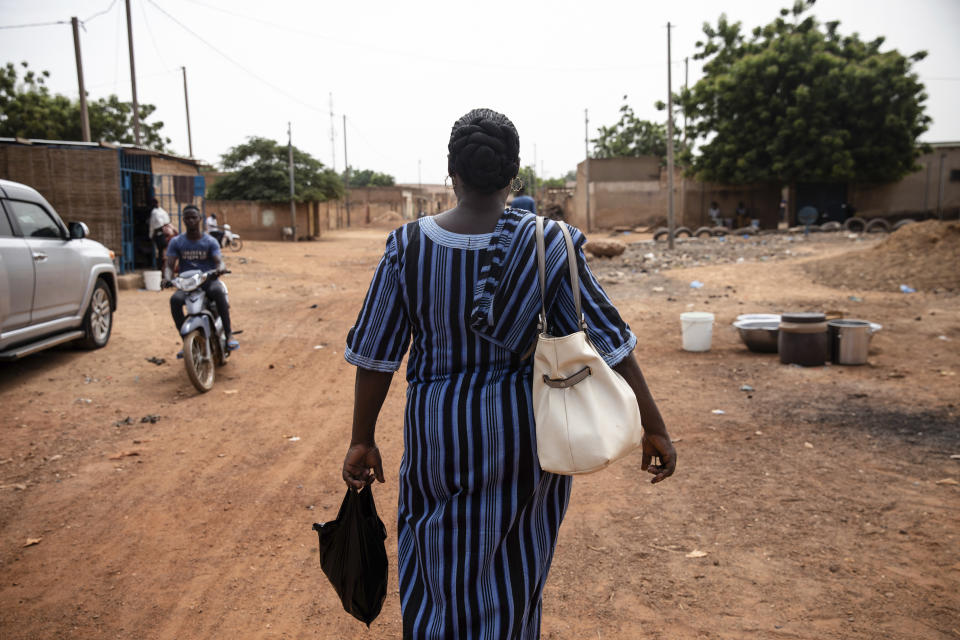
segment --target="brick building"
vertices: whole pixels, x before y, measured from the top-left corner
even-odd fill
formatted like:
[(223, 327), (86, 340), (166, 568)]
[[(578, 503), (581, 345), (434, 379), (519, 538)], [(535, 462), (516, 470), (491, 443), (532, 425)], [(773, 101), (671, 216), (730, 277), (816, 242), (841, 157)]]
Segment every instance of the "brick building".
[(65, 220), (85, 222), (89, 228), (91, 236), (115, 252), (121, 273), (153, 266), (153, 247), (148, 235), (150, 200), (155, 197), (170, 214), (174, 225), (179, 227), (182, 208), (191, 203), (204, 209), (204, 183), (195, 160), (127, 145), (95, 143), (0, 138), (0, 177), (26, 184), (38, 190)]

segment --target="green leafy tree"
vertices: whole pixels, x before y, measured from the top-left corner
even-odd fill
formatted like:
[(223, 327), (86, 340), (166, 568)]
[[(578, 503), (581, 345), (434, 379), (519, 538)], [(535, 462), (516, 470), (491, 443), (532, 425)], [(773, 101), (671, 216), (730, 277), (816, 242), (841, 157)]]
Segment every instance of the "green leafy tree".
[(569, 182), (576, 181), (577, 177), (577, 173), (576, 169), (572, 169), (567, 172), (563, 177), (564, 182)]
[[(359, 170), (349, 167), (349, 182), (348, 186), (351, 188), (370, 187), (395, 186), (395, 180), (393, 176), (367, 169)], [(340, 175), (342, 180), (347, 184), (347, 171)]]
[[(19, 75), (17, 67), (11, 62), (0, 68), (0, 136), (62, 140), (82, 140), (79, 102), (59, 94), (51, 94), (46, 82), (50, 73), (46, 71), (36, 72), (30, 69), (28, 63), (22, 61), (23, 76)], [(92, 139), (116, 143), (134, 143), (132, 103), (120, 101), (116, 95), (88, 102), (88, 112)], [(159, 121), (151, 123), (147, 121), (156, 109), (154, 105), (140, 104), (139, 109), (141, 124), (141, 144), (152, 149), (165, 150), (171, 141), (162, 135), (163, 122)]]
[(895, 181), (915, 169), (915, 160), (921, 151), (918, 139), (931, 121), (924, 113), (925, 89), (911, 69), (913, 64), (926, 56), (924, 51), (905, 57), (895, 50), (882, 51), (883, 37), (864, 43), (856, 33), (845, 37), (838, 32), (839, 22), (819, 23), (809, 12), (815, 0), (797, 1), (791, 9), (783, 9), (777, 19), (745, 36), (739, 22), (731, 24), (723, 14), (715, 26), (704, 24), (705, 41), (698, 43), (695, 58), (705, 60), (704, 77), (679, 98), (689, 118), (688, 134), (692, 141), (702, 140), (696, 152), (686, 154), (694, 172), (704, 179), (727, 182), (870, 181)]
[[(88, 103), (88, 110), (92, 139), (121, 143), (134, 143), (133, 108), (131, 102), (122, 102), (116, 95), (112, 94), (106, 98), (101, 98)], [(138, 104), (141, 136), (141, 145), (148, 148), (162, 151), (167, 149), (171, 141), (160, 133), (164, 125), (163, 121), (147, 122), (148, 118), (155, 112), (156, 106), (149, 104)], [(70, 139), (82, 139), (82, 130), (80, 124), (79, 108), (77, 104), (77, 118), (72, 121), (70, 134), (77, 136)]]
[[(230, 172), (216, 181), (207, 193), (208, 199), (221, 200), (289, 201), (289, 188), (288, 147), (269, 139), (260, 137), (249, 137), (245, 143), (233, 147), (220, 157), (223, 170)], [(294, 171), (294, 200), (299, 201), (323, 201), (340, 198), (344, 193), (343, 183), (336, 173), (308, 154), (294, 147), (293, 151)]]
[[(626, 102), (628, 96), (624, 95), (624, 103), (620, 108), (621, 119), (612, 126), (601, 126), (598, 130), (598, 136), (590, 141), (594, 144), (593, 158), (637, 157), (642, 156), (656, 156), (662, 159), (667, 156), (667, 132), (666, 123), (657, 123), (637, 118), (632, 108)], [(675, 138), (677, 145), (680, 138)]]
[(0, 136), (49, 139), (66, 139), (66, 133), (70, 120), (74, 116), (73, 105), (68, 97), (60, 95), (52, 95), (45, 83), (50, 73), (46, 71), (36, 72), (30, 69), (27, 63), (22, 62), (23, 78), (19, 77), (17, 67), (11, 62), (0, 68)]
[(541, 185), (545, 188), (563, 188), (566, 182), (564, 178), (550, 178), (542, 180)]

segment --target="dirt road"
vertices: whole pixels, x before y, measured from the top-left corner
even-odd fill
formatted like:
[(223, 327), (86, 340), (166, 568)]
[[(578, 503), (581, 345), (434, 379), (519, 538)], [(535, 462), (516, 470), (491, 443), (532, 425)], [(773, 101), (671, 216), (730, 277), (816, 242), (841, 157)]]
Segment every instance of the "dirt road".
[[(680, 465), (676, 477), (653, 488), (641, 472), (639, 454), (605, 471), (577, 480), (544, 599), (543, 638), (931, 638), (960, 638), (960, 459), (960, 342), (960, 296), (832, 289), (812, 283), (801, 263), (855, 247), (815, 238), (791, 259), (675, 269), (605, 285), (639, 337), (638, 357), (677, 443)], [(343, 343), (383, 247), (384, 231), (352, 231), (309, 244), (253, 243), (228, 257), (231, 298), (242, 345), (208, 394), (198, 396), (185, 376), (165, 293), (122, 291), (111, 344), (97, 352), (56, 350), (0, 366), (0, 632), (6, 638), (397, 638), (401, 634), (395, 547), (396, 470), (401, 456), (402, 375), (396, 377), (377, 429), (388, 478), (375, 493), (387, 529), (392, 581), (383, 613), (369, 631), (344, 613), (319, 569), (312, 522), (333, 518), (344, 490), (338, 474), (351, 423), (353, 368), (342, 360)], [(868, 366), (799, 368), (744, 350), (729, 323), (740, 312), (833, 309), (881, 323)], [(712, 351), (702, 354), (681, 352), (678, 315), (691, 308), (717, 313)], [(599, 272), (609, 268), (601, 259), (591, 261)]]

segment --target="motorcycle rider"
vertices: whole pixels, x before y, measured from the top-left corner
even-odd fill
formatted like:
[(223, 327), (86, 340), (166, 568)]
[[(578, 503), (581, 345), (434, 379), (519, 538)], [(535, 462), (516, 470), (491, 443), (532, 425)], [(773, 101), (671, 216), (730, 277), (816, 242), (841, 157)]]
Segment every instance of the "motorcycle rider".
[[(211, 271), (215, 269), (220, 273), (226, 271), (219, 245), (215, 239), (201, 230), (202, 221), (199, 209), (193, 205), (187, 205), (182, 211), (182, 219), (187, 231), (173, 238), (167, 247), (166, 262), (164, 266), (164, 286), (171, 286), (174, 275), (191, 270)], [(201, 286), (206, 294), (215, 301), (221, 318), (229, 350), (237, 349), (238, 344), (232, 337), (228, 298), (224, 285), (216, 278), (210, 278)], [(185, 320), (183, 308), (187, 292), (177, 290), (171, 297), (170, 302), (172, 315), (178, 331)]]

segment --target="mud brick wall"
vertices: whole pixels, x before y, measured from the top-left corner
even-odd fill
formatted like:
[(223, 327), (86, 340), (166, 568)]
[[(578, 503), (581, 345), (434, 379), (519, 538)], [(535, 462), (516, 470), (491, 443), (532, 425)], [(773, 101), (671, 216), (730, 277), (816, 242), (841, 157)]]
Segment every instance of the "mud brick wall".
[(90, 237), (102, 243), (119, 255), (121, 251), (121, 228), (122, 208), (118, 151), (111, 149), (72, 149), (15, 145), (0, 145), (0, 177), (23, 183), (36, 189), (49, 201), (65, 222), (78, 221), (86, 223), (90, 231)]

